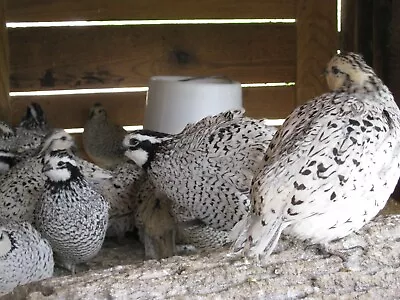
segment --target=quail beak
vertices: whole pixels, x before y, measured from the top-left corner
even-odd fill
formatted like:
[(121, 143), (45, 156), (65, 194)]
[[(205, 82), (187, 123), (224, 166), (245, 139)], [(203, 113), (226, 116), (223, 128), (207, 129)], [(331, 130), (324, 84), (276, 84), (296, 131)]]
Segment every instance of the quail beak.
[(52, 167), (51, 167), (50, 163), (46, 163), (46, 165), (45, 163), (42, 169), (42, 171), (43, 173), (48, 171), (51, 170)]

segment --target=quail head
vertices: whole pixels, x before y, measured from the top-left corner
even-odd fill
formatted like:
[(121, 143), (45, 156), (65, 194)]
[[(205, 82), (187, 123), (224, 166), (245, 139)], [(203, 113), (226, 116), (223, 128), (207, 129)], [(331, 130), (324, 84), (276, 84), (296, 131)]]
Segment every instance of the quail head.
[(254, 177), (251, 189), (252, 210), (248, 217), (235, 228), (237, 239), (234, 246), (234, 251), (242, 251), (249, 256), (262, 257), (268, 256), (274, 249), (282, 232), (300, 239), (322, 244), (329, 247), (328, 242), (345, 236), (360, 228), (369, 221), (383, 208), (395, 186), (400, 175), (400, 111), (389, 90), (360, 55), (353, 53), (337, 54), (327, 63), (326, 78), (331, 91), (315, 98), (295, 109), (288, 117), (271, 142), (267, 153)]
[(50, 243), (55, 254), (56, 262), (69, 270), (74, 274), (76, 265), (87, 261), (96, 256), (102, 246), (107, 229), (109, 204), (105, 198), (93, 188), (91, 184), (85, 179), (72, 153), (68, 150), (56, 150), (46, 154), (44, 158), (43, 169), (46, 179), (44, 190), (37, 204), (35, 211), (35, 226)]
[(109, 120), (105, 108), (100, 103), (96, 103), (90, 110), (89, 117), (84, 127), (83, 137), (83, 147), (90, 159), (96, 164), (107, 169), (111, 169), (120, 163), (125, 161), (124, 156), (124, 152), (121, 144), (126, 132), (121, 126), (118, 126)]
[(9, 292), (17, 286), (52, 277), (54, 264), (52, 250), (49, 243), (27, 222), (17, 222), (1, 219), (0, 222), (0, 294)]
[(249, 195), (251, 182), (253, 175), (264, 156), (269, 143), (276, 129), (266, 125), (263, 120), (252, 119), (244, 116), (244, 111), (229, 111), (213, 116), (207, 117), (194, 124), (189, 124), (181, 133), (174, 135), (168, 135), (145, 130), (137, 131), (127, 134), (123, 142), (126, 149), (125, 155), (145, 170), (158, 191), (166, 195), (172, 202), (172, 207), (182, 207), (191, 214), (194, 220), (198, 220), (205, 225), (224, 232), (224, 236), (232, 229), (235, 224), (246, 216), (249, 209), (250, 200)]
[(34, 102), (27, 106), (26, 114), (22, 118), (20, 123), (15, 129), (15, 144), (14, 146), (19, 156), (19, 160), (23, 160), (30, 157), (34, 156), (41, 145), (46, 136), (51, 132), (51, 130), (47, 122), (46, 117), (40, 105)]

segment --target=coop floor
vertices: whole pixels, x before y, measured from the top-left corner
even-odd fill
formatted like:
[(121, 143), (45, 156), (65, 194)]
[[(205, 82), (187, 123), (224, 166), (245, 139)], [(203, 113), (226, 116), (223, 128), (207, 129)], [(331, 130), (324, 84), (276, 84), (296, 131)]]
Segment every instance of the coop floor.
[[(77, 268), (76, 275), (79, 275), (88, 271), (89, 270), (100, 270), (109, 268), (114, 266), (121, 265), (128, 265), (137, 263), (144, 260), (144, 250), (143, 246), (135, 235), (128, 235), (125, 240), (120, 243), (118, 243), (116, 239), (108, 238), (106, 239), (102, 248), (99, 254), (89, 262), (85, 264), (78, 265)], [(55, 266), (54, 276), (62, 276), (72, 274), (68, 270)]]
[[(77, 269), (77, 275), (87, 272), (89, 270), (101, 270), (120, 265), (129, 265), (141, 262), (145, 259), (144, 247), (138, 239), (137, 234), (128, 234), (126, 238), (120, 243), (115, 239), (111, 238), (107, 238), (100, 253), (92, 260), (86, 264), (79, 265)], [(383, 215), (396, 214), (400, 214), (400, 203), (391, 199), (385, 208), (381, 213)], [(69, 271), (62, 268), (56, 267), (54, 276), (59, 276), (70, 275)], [(189, 255), (191, 252), (185, 248), (181, 248), (180, 255)]]
[[(81, 266), (75, 276), (64, 276), (70, 273), (57, 267), (54, 278), (18, 288), (11, 294), (5, 296), (2, 300), (30, 299), (35, 300), (82, 299), (212, 299), (332, 299), (399, 299), (400, 291), (400, 269), (399, 264), (400, 242), (400, 215), (378, 217), (366, 225), (357, 233), (352, 234), (344, 239), (330, 243), (331, 252), (326, 253), (295, 240), (282, 238), (276, 252), (263, 264), (234, 255), (227, 249), (206, 253), (174, 257), (160, 261), (150, 260), (144, 261), (144, 248), (135, 237), (129, 237), (122, 245), (113, 240), (107, 240), (100, 254), (89, 263), (87, 267)], [(396, 209), (398, 205), (391, 203)]]

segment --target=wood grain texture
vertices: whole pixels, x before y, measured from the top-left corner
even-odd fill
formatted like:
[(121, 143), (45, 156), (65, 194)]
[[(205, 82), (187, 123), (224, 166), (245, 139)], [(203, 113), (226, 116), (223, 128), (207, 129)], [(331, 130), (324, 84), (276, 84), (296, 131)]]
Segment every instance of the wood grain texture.
[[(129, 93), (82, 95), (49, 96), (35, 97), (12, 97), (13, 119), (14, 125), (18, 122), (24, 113), (27, 105), (32, 101), (39, 103), (43, 107), (50, 125), (55, 127), (68, 128), (78, 128), (83, 127), (86, 121), (90, 107), (96, 102), (101, 102), (107, 110), (110, 117), (114, 122), (120, 125), (143, 125), (145, 106), (145, 101), (146, 93)], [(295, 103), (295, 91), (294, 87), (275, 87), (271, 88), (252, 88), (244, 89), (243, 94), (244, 107), (248, 116), (259, 118), (263, 117), (268, 118), (284, 118), (294, 109)]]
[(62, 0), (58, 1), (46, 0), (7, 0), (7, 21), (17, 22), (18, 21), (54, 21), (77, 20), (118, 20), (141, 19), (185, 19), (208, 18), (295, 18), (296, 4), (296, 0), (253, 0), (249, 1), (231, 0), (174, 0), (173, 2), (162, 0), (120, 0), (116, 1), (104, 0)]
[(8, 37), (5, 20), (5, 9), (4, 2), (0, 2), (0, 120), (10, 121), (11, 113), (11, 109), (9, 99), (9, 52)]
[(150, 77), (156, 75), (191, 75), (196, 76), (225, 75), (241, 82), (267, 82), (294, 81), (296, 73), (296, 30), (294, 24), (278, 25), (263, 24), (239, 25), (224, 25), (162, 26), (66, 28), (38, 28), (15, 30), (10, 30), (9, 34), (11, 51), (11, 91), (53, 89), (99, 88), (122, 86), (146, 86)]
[(243, 104), (246, 110), (246, 115), (255, 118), (268, 118), (273, 119), (278, 118), (285, 118), (293, 111), (296, 106), (295, 95), (295, 86), (290, 86), (288, 87), (279, 87), (257, 88), (249, 88), (243, 89)]
[(49, 124), (54, 127), (67, 128), (79, 128), (84, 126), (88, 116), (90, 107), (97, 102), (102, 103), (111, 119), (120, 125), (139, 125), (143, 123), (146, 93), (116, 93), (114, 94), (100, 94), (78, 95), (47, 96), (29, 97), (12, 97), (12, 117), (13, 123), (17, 123), (23, 115), (27, 105), (32, 101), (39, 103), (42, 107), (47, 117)]
[(297, 9), (297, 53), (296, 100), (298, 104), (303, 103), (310, 99), (327, 91), (326, 83), (322, 75), (324, 69), (327, 63), (336, 52), (338, 45), (338, 39), (336, 15), (336, 1), (304, 0), (298, 0)]
[(342, 13), (341, 18), (342, 26), (342, 30), (340, 34), (340, 49), (343, 51), (347, 51), (358, 52), (359, 50), (358, 32), (359, 14), (359, 10), (358, 8), (359, 4), (359, 0), (342, 0)]

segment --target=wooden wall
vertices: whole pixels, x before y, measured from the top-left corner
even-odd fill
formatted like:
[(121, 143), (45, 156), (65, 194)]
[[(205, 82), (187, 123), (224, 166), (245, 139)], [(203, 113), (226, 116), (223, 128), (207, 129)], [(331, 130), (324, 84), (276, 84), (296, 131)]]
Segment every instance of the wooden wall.
[[(154, 25), (36, 28), (8, 28), (8, 35), (10, 58), (9, 85), (11, 91), (108, 88), (113, 87), (137, 87), (146, 86), (150, 77), (156, 75), (225, 75), (242, 83), (285, 82), (296, 82), (296, 86), (251, 88), (244, 89), (244, 105), (249, 115), (254, 117), (285, 118), (294, 107), (325, 90), (325, 83), (320, 75), (326, 63), (337, 49), (336, 15), (336, 0), (251, 0), (247, 1), (231, 0), (176, 0), (172, 2), (160, 0), (121, 0), (117, 1), (101, 0), (8, 0), (4, 18), (8, 22), (37, 21), (185, 19), (295, 18), (297, 23), (285, 24)], [(123, 125), (142, 124), (145, 106), (145, 92), (132, 93), (22, 97), (1, 98), (0, 109), (15, 122), (19, 120), (28, 102), (35, 101), (42, 105), (52, 126), (65, 128), (82, 127), (86, 118), (88, 109), (94, 102), (101, 101), (116, 121)]]

